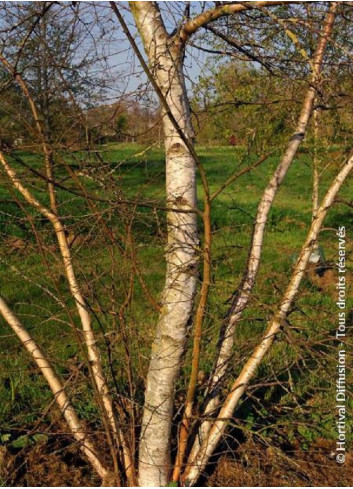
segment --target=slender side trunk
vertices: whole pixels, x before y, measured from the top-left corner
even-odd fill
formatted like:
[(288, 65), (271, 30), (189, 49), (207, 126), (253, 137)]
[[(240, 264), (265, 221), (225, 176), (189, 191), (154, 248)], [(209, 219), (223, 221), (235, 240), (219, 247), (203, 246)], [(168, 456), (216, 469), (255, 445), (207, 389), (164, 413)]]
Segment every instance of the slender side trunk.
[(172, 477), (172, 482), (178, 482), (179, 480), (183, 465), (189, 437), (191, 424), (190, 421), (192, 417), (196, 390), (200, 364), (201, 345), (203, 325), (207, 304), (211, 278), (211, 255), (212, 235), (210, 215), (211, 210), (209, 196), (208, 187), (207, 189), (204, 212), (203, 211), (204, 234), (203, 263), (203, 279), (200, 294), (200, 298), (195, 316), (194, 325), (194, 337), (189, 385), (187, 390), (184, 415), (180, 427), (177, 455)]
[[(312, 199), (312, 219), (315, 219), (319, 206), (319, 185), (320, 181), (319, 168), (318, 164), (319, 162), (318, 158), (319, 124), (319, 113), (317, 108), (315, 108), (313, 113), (314, 131), (314, 137), (313, 160), (313, 176)], [(318, 240), (313, 245), (312, 253), (309, 261), (313, 263), (318, 263), (320, 259)], [(317, 101), (315, 99), (315, 104)]]
[(57, 212), (57, 207), (55, 191), (55, 187), (53, 183), (54, 178), (53, 177), (52, 167), (53, 163), (52, 158), (52, 151), (48, 143), (47, 135), (42, 118), (37, 109), (37, 107), (25, 81), (22, 77), (20, 73), (17, 73), (14, 67), (0, 54), (0, 61), (10, 73), (14, 76), (29, 104), (34, 120), (37, 131), (40, 138), (44, 156), (44, 162), (46, 174), (48, 180), (48, 190), (52, 212)]
[(126, 443), (124, 436), (117, 426), (112, 401), (102, 366), (99, 351), (97, 347), (90, 316), (73, 268), (71, 253), (66, 236), (64, 227), (58, 216), (55, 187), (54, 182), (52, 149), (48, 141), (50, 127), (48, 89), (48, 79), (46, 78), (45, 102), (46, 114), (44, 118), (47, 124), (44, 123), (26, 83), (20, 74), (16, 73), (8, 61), (0, 54), (0, 62), (13, 74), (21, 89), (27, 99), (33, 115), (36, 128), (41, 140), (44, 155), (46, 175), (48, 179), (48, 190), (50, 202), (50, 210), (41, 205), (20, 183), (15, 172), (8, 165), (2, 154), (0, 154), (1, 162), (14, 185), (22, 194), (29, 204), (39, 209), (42, 214), (46, 216), (53, 226), (59, 246), (71, 294), (74, 298), (81, 322), (84, 339), (91, 365), (92, 376), (103, 405), (103, 412), (106, 416), (116, 444), (121, 448), (124, 467), (128, 479), (132, 486), (135, 482), (134, 467), (130, 450)]
[(34, 360), (48, 383), (53, 393), (55, 400), (63, 415), (74, 437), (80, 444), (81, 449), (99, 476), (103, 479), (107, 478), (108, 473), (107, 469), (102, 465), (92, 444), (89, 440), (83, 426), (77, 416), (76, 412), (72, 406), (66, 393), (63, 385), (39, 347), (30, 335), (25, 329), (1, 296), (0, 298), (0, 312)]
[(314, 109), (314, 143), (313, 166), (313, 179), (312, 202), (312, 218), (314, 219), (317, 213), (319, 205), (319, 179), (318, 156), (318, 152), (319, 128), (319, 116), (318, 109)]
[[(320, 40), (312, 63), (313, 71), (309, 88), (306, 94), (296, 129), (289, 142), (285, 153), (264, 192), (258, 208), (245, 272), (240, 286), (233, 298), (232, 304), (223, 325), (219, 342), (219, 350), (213, 374), (210, 380), (208, 392), (208, 400), (204, 413), (209, 416), (218, 408), (220, 402), (219, 391), (223, 379), (227, 371), (232, 356), (235, 330), (249, 301), (255, 282), (260, 263), (265, 229), (268, 215), (278, 190), (293, 161), (299, 147), (306, 133), (316, 94), (316, 86), (319, 81), (323, 58), (327, 43), (334, 21), (337, 4), (333, 3), (330, 7), (323, 29), (322, 36)], [(211, 423), (205, 420), (201, 426), (199, 435), (196, 439), (192, 450), (190, 460), (195, 456), (203, 439), (207, 436)]]
[(234, 410), (261, 362), (273, 343), (291, 307), (299, 289), (300, 284), (305, 272), (308, 261), (313, 247), (325, 217), (343, 183), (353, 168), (353, 155), (343, 167), (328, 190), (322, 203), (312, 223), (305, 242), (303, 246), (295, 267), (292, 277), (284, 295), (280, 306), (272, 321), (269, 324), (262, 340), (252, 354), (234, 383), (220, 411), (216, 420), (211, 427), (208, 438), (204, 440), (194, 461), (186, 475), (186, 486), (194, 485), (202, 472), (205, 468), (210, 456), (212, 455), (224, 432), (228, 423), (228, 420), (232, 417)]
[[(141, 486), (167, 486), (170, 476), (170, 441), (174, 404), (175, 382), (179, 373), (187, 335), (187, 327), (191, 317), (197, 283), (197, 253), (196, 248), (198, 243), (196, 215), (192, 213), (168, 212), (167, 216), (168, 230), (168, 239), (166, 253), (167, 270), (162, 300), (162, 310), (158, 321), (156, 336), (152, 346), (151, 359), (147, 377), (139, 456), (139, 482)], [(191, 141), (193, 136), (189, 109), (182, 69), (182, 63), (177, 48), (171, 45), (157, 6), (155, 2), (130, 2), (130, 7), (141, 35), (153, 74), (172, 114), (187, 138)], [(166, 204), (175, 208), (188, 210), (196, 208), (196, 190), (195, 161), (168, 116), (164, 113), (163, 121), (166, 156)]]
[(9, 165), (0, 151), (0, 162), (15, 188), (19, 191), (28, 203), (39, 211), (44, 216), (49, 220), (53, 227), (57, 238), (70, 291), (75, 301), (76, 307), (81, 321), (84, 343), (87, 349), (88, 358), (97, 390), (99, 398), (102, 402), (103, 408), (103, 416), (105, 414), (117, 445), (121, 447), (122, 451), (126, 474), (130, 482), (134, 484), (134, 470), (133, 463), (129, 449), (122, 433), (119, 429), (117, 425), (114, 413), (113, 404), (103, 369), (99, 350), (97, 346), (89, 312), (74, 271), (70, 249), (62, 222), (56, 214), (42, 205), (20, 182), (15, 171)]
[[(39, 97), (40, 119), (33, 98), (31, 106), (34, 117), (38, 120), (38, 124), (40, 127), (40, 135), (42, 139), (42, 145), (44, 153), (46, 175), (49, 181), (48, 184), (48, 189), (51, 207), (54, 212), (57, 213), (56, 191), (55, 186), (52, 182), (55, 180), (54, 173), (54, 168), (53, 153), (51, 147), (52, 134), (51, 133), (50, 100), (50, 96), (49, 92), (50, 88), (48, 61), (48, 54), (46, 48), (47, 41), (48, 27), (46, 16), (44, 15), (41, 20), (42, 41), (39, 48), (41, 56), (41, 61), (37, 68), (40, 91)], [(26, 88), (27, 98), (30, 96), (27, 86)], [(22, 78), (22, 84), (25, 84), (24, 80)]]

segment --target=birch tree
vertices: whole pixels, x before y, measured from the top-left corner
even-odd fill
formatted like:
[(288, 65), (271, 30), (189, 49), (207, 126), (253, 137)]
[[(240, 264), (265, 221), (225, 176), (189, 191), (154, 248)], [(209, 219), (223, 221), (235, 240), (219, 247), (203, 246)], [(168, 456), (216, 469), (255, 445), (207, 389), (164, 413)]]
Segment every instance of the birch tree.
[[(267, 1), (236, 3), (202, 3), (193, 10), (187, 1), (178, 22), (166, 16), (159, 2), (130, 1), (127, 6), (117, 2), (107, 2), (104, 7), (129, 43), (160, 103), (165, 147), (165, 200), (163, 204), (124, 197), (115, 180), (112, 196), (89, 192), (50, 140), (41, 109), (37, 104), (24, 75), (4, 52), (0, 53), (0, 63), (22, 92), (32, 115), (34, 132), (41, 145), (43, 172), (26, 165), (41, 182), (45, 182), (49, 205), (36, 195), (30, 181), (26, 182), (16, 168), (16, 154), (6, 150), (0, 152), (0, 161), (3, 174), (11, 189), (20, 199), (50, 225), (58, 247), (58, 254), (74, 310), (67, 313), (75, 316), (74, 329), (78, 331), (77, 342), (84, 355), (95, 400), (111, 458), (107, 463), (93, 437), (89, 436), (69, 397), (67, 387), (25, 325), (16, 315), (4, 297), (0, 297), (0, 313), (38, 367), (52, 392), (56, 403), (81, 451), (105, 484), (151, 487), (164, 487), (171, 482), (190, 486), (196, 484), (216, 450), (242, 397), (274, 342), (296, 300), (309, 258), (325, 218), (353, 167), (352, 154), (344, 161), (319, 206), (316, 191), (314, 216), (285, 291), (260, 340), (229, 388), (226, 379), (233, 366), (233, 355), (236, 329), (252, 297), (262, 257), (267, 221), (277, 194), (307, 133), (316, 98), (323, 87), (323, 75), (328, 52), (335, 43), (335, 23), (341, 7), (341, 2), (324, 3), (325, 14), (315, 35), (316, 45), (312, 50), (303, 45), (295, 30), (298, 25), (307, 27), (304, 5), (299, 2)], [(229, 32), (228, 23), (239, 15), (252, 13), (256, 22), (270, 22), (272, 49), (276, 50), (276, 34), (281, 37), (284, 48), (303, 63), (304, 95), (293, 131), (259, 201), (243, 277), (232, 297), (219, 334), (218, 348), (214, 356), (213, 367), (200, 401), (196, 395), (201, 362), (205, 320), (209, 306), (209, 295), (212, 279), (212, 205), (216, 198), (244, 174), (258, 168), (270, 155), (262, 155), (255, 161), (227, 178), (218, 190), (211, 192), (206, 171), (197, 152), (184, 63), (189, 45), (204, 30), (215, 35), (230, 48), (239, 50), (251, 63), (256, 62), (267, 69), (273, 68), (266, 57), (241, 46)], [(129, 262), (129, 274), (126, 295), (112, 312), (112, 322), (118, 318), (125, 350), (131, 398), (127, 398), (115, 378), (114, 361), (125, 362), (110, 357), (110, 331), (101, 333), (96, 311), (87, 298), (66, 228), (58, 194), (59, 187), (85, 199), (89, 212), (97, 217), (95, 226), (103, 229), (105, 238), (118, 248), (123, 263)], [(166, 212), (165, 275), (163, 290), (158, 305), (145, 286), (138, 268), (132, 228), (138, 206)], [(134, 375), (126, 325), (126, 312), (132, 301), (135, 276), (152, 308), (159, 311), (147, 369), (137, 380)], [(105, 214), (118, 212), (129, 214), (121, 220), (127, 231), (112, 229)], [(176, 384), (182, 373), (184, 381), (185, 401), (177, 409)], [(137, 406), (142, 392), (134, 397), (134, 385), (145, 379), (143, 406)], [(189, 339), (192, 343), (189, 374), (182, 371)], [(54, 160), (68, 172), (65, 179), (58, 180), (53, 171)], [(35, 26), (53, 5), (49, 2), (34, 21)], [(287, 15), (292, 3), (298, 5), (297, 18)], [(197, 196), (197, 177), (202, 186), (202, 199)], [(135, 27), (130, 27), (126, 9), (130, 11)], [(139, 330), (143, 334), (147, 326), (140, 319)], [(74, 187), (66, 187), (66, 179), (74, 183)], [(97, 209), (97, 203), (107, 205), (103, 210)], [(176, 410), (181, 420), (175, 425)], [(111, 267), (116, 267), (112, 251)], [(110, 179), (112, 169), (103, 178)]]
[[(171, 427), (172, 407), (170, 400), (173, 394), (175, 380), (180, 368), (180, 358), (184, 348), (186, 337), (186, 326), (190, 316), (195, 288), (195, 281), (191, 278), (193, 282), (193, 291), (186, 302), (182, 300), (184, 312), (189, 313), (181, 317), (175, 303), (172, 310), (176, 323), (169, 316), (167, 324), (180, 327), (179, 348), (168, 348), (161, 342), (163, 323), (159, 323), (156, 343), (153, 348), (153, 356), (150, 366), (146, 390), (146, 403), (142, 431), (140, 454), (140, 484), (145, 485), (167, 484), (170, 463), (168, 444), (161, 444), (160, 439), (169, 440)], [(151, 2), (131, 2), (131, 9), (142, 38), (150, 64), (151, 73), (158, 84), (161, 94), (174, 116), (176, 107), (180, 107), (175, 118), (187, 140), (191, 141), (189, 110), (188, 106), (180, 125), (180, 114), (182, 107), (188, 104), (184, 85), (177, 85), (177, 74), (182, 74), (183, 43), (192, 34), (210, 21), (225, 15), (231, 15), (248, 7), (241, 5), (227, 5), (205, 12), (195, 19), (191, 20), (181, 27), (179, 36), (169, 40), (156, 3)], [(236, 302), (232, 309), (229, 325), (225, 330), (215, 370), (215, 377), (211, 381), (211, 392), (219, 381), (229, 361), (233, 344), (234, 329), (246, 304), (255, 280), (261, 252), (264, 229), (269, 211), (277, 190), (287, 171), (305, 134), (315, 97), (315, 89), (313, 85), (317, 83), (327, 41), (333, 25), (337, 3), (332, 3), (317, 51), (312, 61), (312, 75), (311, 84), (306, 97), (296, 131), (290, 141), (286, 152), (268, 187), (260, 204), (246, 273), (243, 284), (243, 291), (237, 293)], [(166, 143), (167, 202), (175, 193), (169, 183), (169, 170), (175, 181), (179, 180), (178, 189), (186, 175), (188, 184), (194, 187), (193, 193), (195, 196), (195, 183), (187, 175), (185, 163), (173, 170), (173, 166), (169, 160), (169, 142)], [(179, 270), (186, 263), (173, 255), (174, 270)], [(170, 278), (168, 268), (167, 273), (165, 294), (171, 285), (175, 288), (176, 281)], [(206, 414), (213, 411), (217, 404), (212, 393), (213, 399), (206, 409)], [(190, 247), (195, 247), (197, 238), (195, 226), (191, 235), (195, 238)], [(180, 139), (180, 151), (189, 150)], [(195, 207), (195, 197), (186, 203), (191, 207)], [(168, 387), (164, 393), (160, 387), (165, 381)], [(195, 166), (192, 155), (189, 155), (189, 164)], [(171, 355), (173, 350), (177, 352), (176, 362)], [(165, 136), (167, 142), (170, 134), (165, 128)], [(164, 412), (163, 405), (168, 403), (168, 409)], [(168, 371), (163, 373), (165, 365), (169, 365)], [(168, 239), (174, 239), (169, 230)], [(169, 125), (171, 121), (166, 118), (165, 124)], [(260, 7), (264, 4), (259, 2), (255, 5)], [(180, 452), (183, 459), (184, 447)], [(169, 329), (164, 329), (169, 337)], [(179, 305), (182, 298), (177, 298)], [(162, 70), (162, 77), (158, 70)], [(181, 224), (176, 223), (176, 228)]]

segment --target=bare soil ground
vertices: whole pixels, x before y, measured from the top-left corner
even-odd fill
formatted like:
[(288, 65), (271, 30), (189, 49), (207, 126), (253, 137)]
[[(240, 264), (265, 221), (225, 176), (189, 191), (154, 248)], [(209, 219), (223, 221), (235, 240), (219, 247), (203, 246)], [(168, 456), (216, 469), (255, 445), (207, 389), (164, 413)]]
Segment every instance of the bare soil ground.
[(305, 486), (314, 487), (350, 487), (353, 480), (353, 455), (347, 454), (345, 465), (340, 465), (335, 461), (334, 442), (321, 439), (307, 451), (294, 447), (283, 451), (270, 447), (266, 448), (250, 442), (241, 445), (232, 458), (228, 455), (223, 457), (219, 460), (214, 472), (208, 480), (208, 487), (280, 487), (284, 486), (291, 487), (301, 487)]
[[(243, 444), (232, 454), (225, 455), (220, 458), (215, 466), (213, 473), (202, 484), (207, 487), (301, 487), (305, 486), (314, 487), (350, 487), (353, 480), (353, 455), (347, 454), (345, 465), (338, 465), (334, 456), (334, 443), (321, 439), (307, 451), (293, 446), (284, 450), (272, 447), (268, 447), (249, 441)], [(90, 468), (81, 457), (77, 446), (73, 445), (63, 439), (52, 442), (42, 443), (20, 451), (16, 454), (2, 452), (2, 479), (3, 485), (20, 487), (33, 486), (37, 487), (52, 486), (87, 487), (100, 485), (100, 481), (95, 477)]]

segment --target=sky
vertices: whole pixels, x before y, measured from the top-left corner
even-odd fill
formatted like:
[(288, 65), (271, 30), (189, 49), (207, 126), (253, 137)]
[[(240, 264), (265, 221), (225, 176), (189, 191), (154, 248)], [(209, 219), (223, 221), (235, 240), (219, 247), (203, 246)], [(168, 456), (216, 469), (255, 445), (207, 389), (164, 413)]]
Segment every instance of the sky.
[[(119, 72), (121, 94), (125, 93), (134, 92), (144, 84), (147, 80), (136, 57), (133, 52), (128, 41), (120, 31), (120, 27), (116, 18), (117, 34), (118, 38), (112, 46), (118, 46), (117, 52), (112, 55), (110, 63), (113, 68)], [(194, 86), (197, 82), (200, 76), (204, 75), (209, 72), (208, 67), (206, 62), (208, 57), (205, 53), (189, 45), (187, 51), (184, 65), (185, 71), (187, 89), (192, 92)], [(179, 4), (186, 2), (160, 2), (163, 19), (169, 32), (175, 28), (176, 24), (180, 18)], [(144, 54), (144, 50), (141, 44), (132, 15), (129, 10), (127, 2), (118, 2), (123, 8), (124, 18), (134, 36), (138, 43), (142, 53)], [(201, 2), (196, 1), (194, 9), (197, 10)], [(108, 7), (108, 2), (99, 2)], [(172, 7), (167, 3), (173, 3)], [(173, 24), (170, 19), (174, 20)]]

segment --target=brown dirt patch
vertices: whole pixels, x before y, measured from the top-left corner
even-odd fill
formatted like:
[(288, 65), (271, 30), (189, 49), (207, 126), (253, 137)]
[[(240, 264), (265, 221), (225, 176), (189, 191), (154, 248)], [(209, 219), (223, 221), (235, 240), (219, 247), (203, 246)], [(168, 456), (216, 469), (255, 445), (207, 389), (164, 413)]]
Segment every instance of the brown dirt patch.
[[(339, 466), (334, 459), (334, 443), (321, 439), (308, 451), (304, 451), (296, 446), (283, 450), (273, 447), (267, 447), (262, 444), (249, 441), (240, 445), (233, 455), (222, 456), (218, 461), (215, 469), (204, 485), (210, 487), (301, 487), (305, 486), (314, 487), (350, 487), (353, 479), (353, 456), (348, 453), (346, 462), (343, 466)], [(77, 445), (71, 443), (66, 439), (56, 437), (55, 441), (40, 443), (12, 455), (7, 451), (2, 454), (2, 466), (0, 472), (2, 485), (9, 487), (24, 487), (28, 486), (41, 487), (93, 487), (100, 486), (101, 482), (81, 456)]]
[(338, 465), (333, 456), (334, 443), (324, 440), (320, 440), (307, 452), (297, 448), (285, 452), (272, 447), (266, 447), (252, 442), (248, 442), (240, 446), (234, 454), (234, 458), (225, 455), (220, 459), (214, 472), (208, 480), (208, 487), (280, 487), (284, 486), (291, 487), (301, 487), (305, 486), (314, 487), (350, 487), (353, 479), (353, 457), (348, 453), (346, 463), (342, 466)]
[(101, 485), (101, 481), (87, 464), (80, 456), (79, 448), (74, 444), (69, 445), (61, 440), (54, 443), (39, 443), (30, 448), (21, 450), (19, 453), (10, 455), (11, 459), (2, 475), (2, 481), (8, 487), (24, 487), (28, 486), (41, 487), (80, 487), (85, 486), (92, 487)]
[(306, 272), (308, 278), (310, 282), (316, 286), (321, 290), (328, 291), (332, 292), (335, 288), (337, 283), (337, 270), (333, 266), (325, 265), (321, 265), (308, 264)]
[(25, 254), (27, 250), (28, 244), (26, 240), (12, 236), (9, 237), (4, 240), (5, 250), (9, 253), (16, 253)]

